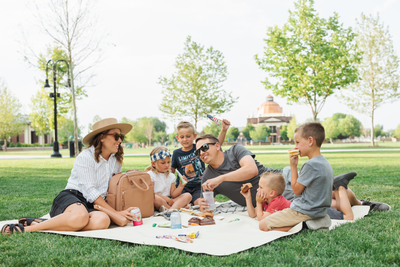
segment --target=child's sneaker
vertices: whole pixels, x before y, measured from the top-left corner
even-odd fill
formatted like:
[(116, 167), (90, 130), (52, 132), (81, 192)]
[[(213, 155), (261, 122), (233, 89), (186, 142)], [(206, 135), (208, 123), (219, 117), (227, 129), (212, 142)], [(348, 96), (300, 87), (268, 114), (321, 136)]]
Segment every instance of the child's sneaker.
[(387, 211), (391, 210), (391, 206), (385, 203), (377, 202), (372, 202), (369, 198), (366, 200), (360, 200), (362, 204), (363, 205), (370, 206), (370, 211)]
[(166, 209), (163, 205), (157, 210), (161, 213), (164, 212)]
[(347, 186), (350, 181), (351, 180), (358, 174), (354, 172), (350, 172), (350, 173), (341, 174), (337, 176), (334, 177), (333, 184), (333, 190), (338, 190), (338, 189), (341, 185), (347, 189), (349, 188)]

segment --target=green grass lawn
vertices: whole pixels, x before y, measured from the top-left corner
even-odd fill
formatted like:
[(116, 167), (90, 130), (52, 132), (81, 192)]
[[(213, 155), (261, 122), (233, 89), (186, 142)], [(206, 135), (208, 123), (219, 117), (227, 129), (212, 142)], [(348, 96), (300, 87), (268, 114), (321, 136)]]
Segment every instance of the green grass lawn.
[[(130, 244), (116, 241), (73, 237), (42, 233), (33, 233), (15, 234), (11, 236), (0, 236), (0, 266), (23, 266), (27, 265), (52, 266), (64, 265), (83, 266), (101, 266), (105, 265), (120, 266), (164, 266), (168, 265), (185, 266), (242, 266), (246, 265), (297, 266), (333, 266), (353, 265), (358, 266), (398, 266), (400, 262), (400, 210), (400, 180), (399, 176), (400, 151), (388, 152), (368, 151), (364, 152), (340, 152), (324, 154), (331, 164), (336, 174), (353, 171), (358, 173), (357, 177), (351, 181), (350, 186), (359, 198), (386, 202), (392, 206), (392, 211), (379, 213), (374, 211), (368, 216), (356, 222), (343, 225), (330, 232), (317, 232), (305, 230), (296, 235), (280, 239), (269, 244), (226, 257), (220, 257), (196, 254), (161, 247)], [(40, 216), (48, 213), (53, 199), (65, 186), (75, 159), (33, 159), (31, 160), (0, 160), (0, 220), (14, 219), (25, 216)], [(284, 154), (257, 154), (256, 159), (268, 167), (282, 168), (288, 164), (288, 156)], [(143, 170), (149, 163), (148, 157), (125, 157), (124, 171), (130, 168)], [(306, 160), (301, 159), (300, 165)]]
[[(377, 142), (375, 147), (370, 147), (370, 143), (349, 143), (323, 144), (322, 149), (369, 149), (392, 148), (396, 149), (400, 148), (400, 142)], [(54, 152), (51, 150), (45, 150), (23, 151), (12, 151), (10, 150), (6, 152), (0, 150), (0, 156), (14, 155), (25, 156), (32, 156), (36, 155), (43, 156), (47, 155), (49, 156)], [(265, 150), (287, 150), (294, 147), (294, 145), (260, 145), (247, 146), (247, 148), (252, 151)], [(150, 151), (155, 147), (150, 147), (148, 148), (141, 148), (125, 149), (124, 151), (126, 155), (135, 154), (150, 154)], [(69, 157), (69, 149), (63, 149), (59, 152), (65, 157)], [(167, 147), (172, 151), (182, 146), (179, 145), (178, 147), (172, 146)], [(223, 149), (227, 149), (231, 146), (223, 146)]]

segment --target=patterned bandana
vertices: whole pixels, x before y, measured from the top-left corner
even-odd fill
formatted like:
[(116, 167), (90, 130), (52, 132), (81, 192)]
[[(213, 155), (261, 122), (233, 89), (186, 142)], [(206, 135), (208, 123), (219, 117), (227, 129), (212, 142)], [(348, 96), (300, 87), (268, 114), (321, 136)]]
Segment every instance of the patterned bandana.
[(160, 159), (164, 160), (167, 157), (171, 157), (170, 151), (169, 150), (165, 151), (163, 150), (161, 151), (151, 156), (150, 155), (151, 161), (155, 161), (154, 162)]

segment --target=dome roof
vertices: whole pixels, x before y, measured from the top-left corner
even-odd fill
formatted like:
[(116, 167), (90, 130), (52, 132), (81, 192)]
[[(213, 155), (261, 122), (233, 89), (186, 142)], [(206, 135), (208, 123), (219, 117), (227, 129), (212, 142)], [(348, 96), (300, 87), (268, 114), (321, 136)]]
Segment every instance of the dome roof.
[(277, 113), (282, 113), (282, 108), (277, 103), (273, 101), (273, 97), (270, 95), (266, 97), (266, 102), (263, 103), (258, 110), (258, 114), (262, 114)]

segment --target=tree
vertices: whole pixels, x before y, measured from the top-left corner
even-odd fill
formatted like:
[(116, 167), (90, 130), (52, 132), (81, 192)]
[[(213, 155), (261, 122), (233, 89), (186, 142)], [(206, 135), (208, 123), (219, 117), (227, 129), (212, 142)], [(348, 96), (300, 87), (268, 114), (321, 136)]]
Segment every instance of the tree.
[(293, 116), (289, 123), (287, 130), (287, 134), (289, 138), (289, 140), (294, 139), (294, 133), (296, 128), (299, 127), (299, 124), (297, 124), (295, 116)]
[(339, 22), (339, 15), (336, 13), (328, 19), (320, 18), (313, 7), (315, 1), (299, 0), (295, 5), (295, 12), (289, 11), (289, 20), (281, 29), (276, 26), (268, 28), (267, 34), (265, 51), (263, 57), (255, 56), (256, 63), (272, 77), (277, 78), (272, 81), (267, 78), (263, 81), (266, 89), (272, 89), (275, 95), (287, 97), (288, 102), (303, 103), (309, 106), (312, 110), (314, 121), (318, 120), (317, 116), (323, 107), (327, 98), (337, 90), (357, 80), (357, 69), (352, 65), (360, 60), (361, 56), (357, 51), (353, 40), (355, 36), (351, 28), (345, 29)]
[(361, 122), (353, 116), (351, 115), (346, 115), (346, 117), (345, 118), (340, 120), (338, 125), (341, 133), (344, 136), (360, 136), (361, 134)]
[(177, 56), (175, 65), (176, 73), (169, 79), (161, 76), (158, 83), (164, 88), (162, 102), (160, 106), (160, 110), (169, 117), (179, 118), (186, 116), (193, 118), (195, 130), (197, 131), (197, 125), (199, 120), (207, 116), (203, 113), (216, 114), (220, 114), (229, 111), (238, 98), (233, 98), (230, 92), (229, 94), (222, 88), (222, 84), (226, 79), (228, 74), (223, 54), (219, 51), (211, 47), (205, 50), (204, 47), (191, 40), (190, 35), (186, 40), (183, 54)]
[(231, 126), (228, 130), (226, 134), (226, 139), (230, 139), (230, 138), (234, 140), (236, 140), (240, 133), (239, 129), (237, 127)]
[(95, 115), (93, 118), (93, 119), (92, 123), (89, 123), (88, 127), (88, 131), (91, 132), (94, 124), (102, 119), (101, 118), (99, 115)]
[[(58, 138), (60, 143), (68, 143), (70, 137), (74, 135), (74, 121), (72, 118), (64, 117), (60, 117), (60, 118), (58, 121)], [(80, 127), (78, 125), (78, 137), (80, 137), (81, 133), (82, 132)]]
[(144, 127), (145, 134), (148, 141), (148, 146), (150, 146), (151, 142), (153, 135), (152, 137), (154, 125), (149, 121), (147, 121)]
[(360, 74), (361, 80), (348, 87), (348, 91), (345, 96), (341, 96), (350, 108), (360, 113), (367, 115), (371, 118), (371, 145), (374, 146), (374, 111), (385, 103), (393, 101), (400, 98), (399, 83), (400, 77), (398, 71), (399, 63), (399, 59), (394, 49), (391, 36), (388, 27), (385, 28), (383, 23), (381, 24), (379, 20), (379, 14), (375, 17), (362, 14), (360, 22), (357, 19), (357, 29), (356, 31), (358, 35), (356, 39), (358, 45), (363, 54), (362, 61), (356, 65)]
[(393, 132), (393, 136), (397, 138), (400, 138), (400, 123), (395, 130)]
[(289, 139), (288, 136), (287, 132), (288, 126), (289, 125), (283, 125), (280, 130), (280, 135), (283, 140), (286, 141)]
[(211, 134), (217, 137), (218, 137), (220, 132), (222, 128), (222, 126), (212, 121), (210, 121), (208, 125), (204, 127), (203, 131), (204, 131), (205, 134)]
[(322, 123), (323, 126), (325, 130), (325, 138), (330, 140), (331, 144), (333, 144), (333, 139), (335, 139), (340, 133), (339, 124), (338, 120), (336, 120), (332, 117), (327, 117)]
[[(47, 12), (43, 12), (43, 10), (36, 5), (36, 10), (35, 14), (43, 31), (48, 35), (55, 44), (60, 46), (67, 54), (66, 60), (68, 61), (71, 80), (71, 100), (73, 113), (74, 129), (75, 151), (75, 156), (79, 155), (78, 144), (78, 124), (76, 104), (76, 98), (77, 92), (75, 84), (76, 79), (81, 78), (82, 74), (93, 68), (96, 64), (100, 62), (102, 54), (101, 46), (100, 46), (103, 36), (96, 35), (97, 21), (94, 15), (96, 1), (90, 1), (78, 0), (74, 1), (66, 0), (51, 0), (48, 6)], [(89, 74), (86, 78), (86, 83), (94, 76)], [(29, 58), (25, 54), (25, 58), (29, 63)]]
[(24, 128), (27, 123), (23, 115), (21, 110), (22, 106), (19, 102), (19, 100), (13, 96), (11, 92), (8, 90), (4, 84), (4, 82), (0, 81), (0, 135), (4, 140), (4, 150), (7, 151), (7, 139), (15, 135), (19, 135)]
[(124, 142), (128, 142), (135, 141), (139, 143), (143, 143), (146, 142), (150, 145), (151, 142), (156, 141), (163, 142), (167, 139), (166, 130), (166, 123), (162, 121), (155, 117), (144, 117), (140, 118), (135, 121), (133, 121), (125, 117), (120, 121), (123, 123), (128, 123), (133, 126), (132, 130), (126, 135)]
[(245, 139), (250, 139), (250, 132), (255, 130), (254, 126), (252, 125), (254, 124), (248, 123), (242, 131), (243, 135), (247, 138)]
[[(36, 95), (31, 97), (31, 113), (29, 114), (29, 118), (31, 125), (35, 130), (36, 134), (44, 137), (44, 135), (49, 134), (51, 129), (54, 129), (54, 120), (53, 122), (54, 115), (54, 111), (52, 108), (51, 104), (48, 100), (50, 99), (47, 94), (43, 88), (41, 88)], [(44, 141), (43, 146), (44, 148)]]
[(270, 128), (263, 124), (259, 124), (255, 129), (256, 130), (250, 131), (250, 137), (254, 140), (263, 140), (267, 138), (270, 134)]
[(384, 135), (383, 126), (384, 125), (375, 125), (374, 130), (375, 137), (381, 136)]

